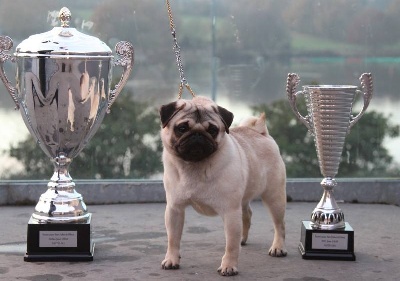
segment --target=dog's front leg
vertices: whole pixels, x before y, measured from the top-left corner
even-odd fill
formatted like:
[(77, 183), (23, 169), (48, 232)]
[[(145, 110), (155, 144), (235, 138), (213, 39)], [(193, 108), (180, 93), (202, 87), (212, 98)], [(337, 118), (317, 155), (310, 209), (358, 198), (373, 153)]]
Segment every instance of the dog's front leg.
[(165, 223), (167, 232), (168, 240), (168, 246), (166, 255), (164, 259), (161, 264), (163, 269), (179, 269), (180, 257), (180, 243), (182, 235), (183, 228), (185, 215), (185, 212), (183, 208), (182, 209), (171, 206), (167, 204), (165, 215)]
[(221, 265), (218, 269), (219, 273), (224, 276), (232, 276), (238, 274), (238, 260), (240, 249), (241, 238), (242, 232), (242, 209), (238, 207), (238, 209), (228, 213), (223, 216), (226, 242), (226, 246), (225, 253), (222, 259)]

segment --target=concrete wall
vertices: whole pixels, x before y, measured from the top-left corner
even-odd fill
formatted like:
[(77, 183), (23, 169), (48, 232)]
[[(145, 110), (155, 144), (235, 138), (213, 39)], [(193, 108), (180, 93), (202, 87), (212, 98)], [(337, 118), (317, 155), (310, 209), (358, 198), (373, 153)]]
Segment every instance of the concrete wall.
[[(133, 203), (165, 202), (165, 195), (162, 181), (136, 180), (76, 180), (76, 191), (82, 194), (84, 201), (87, 205), (106, 204)], [(391, 204), (400, 206), (400, 179), (337, 179), (338, 185), (334, 190), (335, 199), (339, 202), (368, 203), (376, 203)], [(38, 202), (39, 196), (47, 190), (47, 181), (2, 181), (0, 184), (0, 205), (34, 205)], [(322, 189), (319, 183), (321, 179), (288, 179), (287, 186), (287, 193), (288, 201), (299, 201), (318, 202), (322, 195)]]

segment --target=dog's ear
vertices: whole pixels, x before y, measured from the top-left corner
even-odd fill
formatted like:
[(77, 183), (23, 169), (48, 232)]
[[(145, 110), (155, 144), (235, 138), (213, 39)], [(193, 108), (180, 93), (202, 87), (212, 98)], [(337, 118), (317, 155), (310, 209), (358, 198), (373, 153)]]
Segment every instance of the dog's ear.
[(162, 105), (159, 111), (160, 115), (161, 122), (162, 124), (162, 128), (165, 128), (168, 124), (171, 119), (181, 110), (185, 107), (185, 103), (178, 107), (177, 104), (177, 102), (176, 101), (165, 105)]
[(229, 128), (231, 125), (233, 121), (234, 116), (233, 113), (232, 113), (226, 109), (220, 106), (218, 106), (218, 113), (220, 116), (222, 121), (223, 121), (225, 128), (226, 133), (230, 134), (229, 133)]

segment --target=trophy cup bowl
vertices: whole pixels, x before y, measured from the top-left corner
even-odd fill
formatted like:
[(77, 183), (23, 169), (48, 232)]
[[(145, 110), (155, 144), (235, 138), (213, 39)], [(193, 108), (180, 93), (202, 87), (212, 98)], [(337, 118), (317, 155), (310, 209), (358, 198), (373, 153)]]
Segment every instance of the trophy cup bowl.
[[(338, 206), (333, 195), (333, 189), (337, 184), (335, 179), (339, 166), (346, 136), (366, 110), (372, 97), (372, 77), (370, 73), (363, 73), (360, 78), (363, 91), (358, 90), (357, 86), (345, 85), (313, 85), (303, 86), (303, 91), (296, 92), (296, 87), (299, 83), (300, 79), (298, 75), (294, 73), (288, 74), (286, 91), (290, 105), (297, 119), (305, 125), (314, 138), (321, 173), (324, 177), (321, 184), (324, 190), (321, 200), (313, 211), (309, 222), (303, 222), (301, 243), (299, 247), (304, 258), (340, 259), (349, 260), (355, 260), (353, 249), (354, 236), (352, 228), (345, 220), (343, 212)], [(364, 104), (362, 110), (353, 118), (352, 109), (357, 94), (363, 94)], [(296, 100), (299, 95), (304, 95), (307, 111), (307, 116), (301, 115), (297, 108)]]
[[(26, 261), (49, 260), (93, 260), (94, 243), (90, 240), (90, 229), (91, 213), (89, 213), (82, 197), (75, 189), (75, 184), (69, 174), (69, 165), (95, 134), (106, 114), (126, 83), (133, 66), (134, 49), (131, 43), (123, 41), (117, 43), (115, 49), (120, 59), (114, 59), (110, 48), (97, 38), (84, 34), (69, 26), (71, 14), (67, 8), (62, 8), (59, 15), (61, 26), (44, 33), (33, 35), (21, 42), (17, 47), (14, 56), (7, 54), (14, 44), (9, 36), (0, 36), (0, 77), (5, 85), (31, 134), (54, 165), (54, 173), (49, 182), (47, 191), (41, 195), (28, 224), (28, 232)], [(8, 60), (16, 63), (16, 86), (12, 85), (5, 74), (3, 64)], [(110, 89), (113, 66), (123, 66), (123, 74), (114, 89)]]

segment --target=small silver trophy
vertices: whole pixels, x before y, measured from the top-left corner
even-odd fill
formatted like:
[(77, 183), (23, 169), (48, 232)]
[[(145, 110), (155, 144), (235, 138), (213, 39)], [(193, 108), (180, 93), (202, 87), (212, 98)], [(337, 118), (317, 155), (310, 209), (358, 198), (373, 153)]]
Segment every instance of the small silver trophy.
[[(31, 134), (37, 141), (41, 148), (54, 164), (54, 173), (50, 181), (46, 192), (42, 194), (28, 223), (27, 250), (24, 261), (85, 260), (93, 260), (94, 245), (90, 235), (91, 212), (89, 213), (81, 195), (75, 191), (75, 184), (69, 174), (69, 166), (72, 160), (85, 146), (97, 131), (105, 115), (126, 83), (133, 66), (134, 47), (128, 42), (123, 41), (116, 44), (116, 53), (121, 57), (114, 61), (111, 49), (96, 37), (89, 36), (69, 27), (71, 12), (66, 8), (62, 8), (59, 15), (61, 26), (44, 33), (33, 35), (19, 44), (13, 57), (7, 54), (14, 44), (9, 36), (0, 36), (0, 77), (5, 85)], [(4, 73), (3, 64), (8, 60), (17, 63), (16, 86), (12, 85)], [(124, 70), (119, 82), (114, 89), (110, 90), (112, 65), (122, 66)]]
[[(338, 171), (346, 135), (366, 111), (372, 97), (373, 86), (371, 73), (363, 73), (360, 78), (363, 92), (359, 91), (356, 86), (346, 85), (315, 85), (303, 86), (303, 91), (295, 91), (300, 79), (296, 73), (289, 73), (287, 81), (287, 94), (290, 105), (297, 118), (306, 126), (314, 138), (320, 169), (324, 178), (321, 183), (324, 190), (321, 200), (312, 213), (310, 221), (303, 221), (302, 226), (301, 242), (299, 246), (300, 251), (304, 259), (322, 259), (355, 260), (354, 249), (354, 232), (350, 225), (346, 222), (342, 211), (338, 206), (333, 195), (333, 190), (336, 185), (335, 177)], [(362, 94), (364, 102), (363, 108), (357, 116), (352, 117), (352, 108), (357, 94)], [(304, 116), (298, 111), (296, 101), (298, 95), (304, 95), (308, 114)]]

